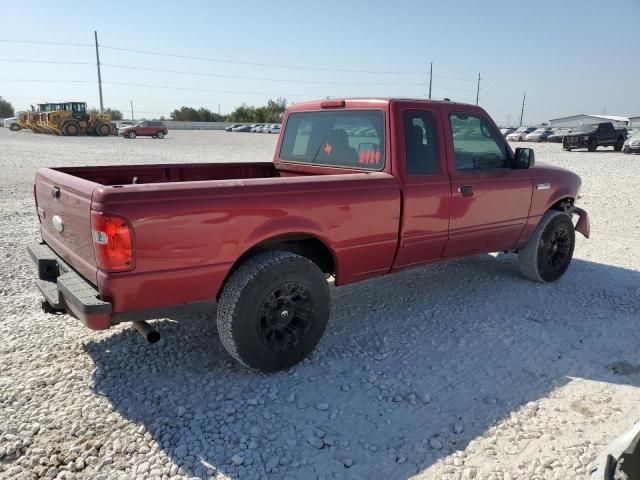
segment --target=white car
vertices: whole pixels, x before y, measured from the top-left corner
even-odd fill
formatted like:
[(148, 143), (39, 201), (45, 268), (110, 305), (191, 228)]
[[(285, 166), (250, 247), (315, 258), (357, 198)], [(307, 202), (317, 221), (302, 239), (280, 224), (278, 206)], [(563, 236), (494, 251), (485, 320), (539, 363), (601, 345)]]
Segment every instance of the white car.
[(137, 123), (130, 121), (120, 121), (116, 122), (116, 128), (117, 134), (118, 136), (122, 136), (125, 129), (133, 126)]
[(508, 135), (507, 135), (506, 139), (509, 141), (523, 141), (525, 136), (535, 130), (535, 127), (520, 127), (513, 132)]
[(281, 125), (279, 124), (272, 124), (270, 125), (269, 125), (262, 130), (264, 134), (265, 133), (280, 133), (281, 127)]
[(10, 118), (4, 119), (3, 124), (4, 127), (8, 128), (12, 131), (17, 131), (21, 129), (20, 125), (18, 123), (18, 118), (16, 117), (12, 117)]
[(552, 128), (548, 127), (541, 127), (525, 135), (524, 140), (528, 141), (537, 142), (542, 142), (553, 132)]

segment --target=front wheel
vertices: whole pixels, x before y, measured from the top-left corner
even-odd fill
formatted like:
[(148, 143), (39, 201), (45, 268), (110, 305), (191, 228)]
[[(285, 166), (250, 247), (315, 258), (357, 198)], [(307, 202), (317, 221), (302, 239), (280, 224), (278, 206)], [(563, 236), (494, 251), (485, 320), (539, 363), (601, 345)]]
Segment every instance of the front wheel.
[(552, 210), (547, 212), (541, 219), (527, 245), (518, 252), (518, 261), (520, 269), (523, 275), (531, 280), (539, 282), (551, 282), (559, 279), (566, 271), (572, 259), (575, 243), (575, 231), (570, 215), (564, 212)]
[(595, 139), (591, 139), (588, 143), (588, 147), (587, 147), (589, 152), (595, 152), (597, 148), (598, 144), (596, 140)]
[(161, 131), (157, 133), (156, 136), (159, 139), (163, 139), (164, 137), (164, 133)]
[(250, 368), (267, 372), (272, 372), (292, 367), (310, 354), (316, 346), (324, 333), (330, 314), (330, 294), (328, 285), (323, 273), (317, 265), (304, 257), (286, 251), (271, 251), (254, 256), (238, 268), (227, 282), (219, 299), (217, 311), (217, 329), (223, 345), (227, 352), (242, 364)]
[(130, 132), (128, 135), (129, 138), (131, 139), (135, 139), (136, 137), (136, 133), (134, 132)]
[(21, 129), (20, 125), (16, 123), (12, 123), (9, 128), (11, 132), (12, 131), (19, 131)]

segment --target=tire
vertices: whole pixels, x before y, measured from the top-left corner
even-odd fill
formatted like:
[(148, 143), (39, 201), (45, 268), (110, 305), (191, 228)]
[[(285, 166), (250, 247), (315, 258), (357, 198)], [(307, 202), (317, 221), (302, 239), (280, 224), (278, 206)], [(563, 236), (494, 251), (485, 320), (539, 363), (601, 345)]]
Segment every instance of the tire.
[(614, 151), (621, 151), (624, 145), (624, 139), (621, 137), (619, 137), (616, 142), (614, 146)]
[(564, 139), (563, 141), (563, 150), (567, 151), (571, 151), (571, 147), (568, 146), (566, 141)]
[(10, 131), (19, 131), (21, 128), (19, 124), (17, 123), (12, 123), (9, 127)]
[(570, 215), (560, 211), (552, 210), (545, 213), (540, 221), (527, 245), (518, 251), (518, 262), (520, 270), (525, 277), (531, 280), (544, 283), (556, 281), (565, 273), (571, 262), (575, 245), (575, 233), (573, 224)]
[(109, 136), (111, 133), (111, 127), (109, 124), (102, 122), (98, 122), (100, 123), (96, 124), (95, 129), (96, 135), (101, 136)]
[(159, 139), (163, 139), (164, 137), (164, 133), (162, 131), (158, 131), (160, 132), (157, 132), (156, 137)]
[(128, 138), (133, 139), (137, 138), (136, 137), (136, 133), (132, 131), (133, 132), (129, 132), (128, 137)]
[(588, 147), (587, 147), (589, 152), (595, 152), (597, 148), (598, 145), (597, 140), (593, 139), (590, 139), (588, 143)]
[(78, 124), (74, 122), (70, 122), (63, 125), (62, 130), (62, 134), (65, 136), (77, 136), (79, 133), (80, 129)]
[(241, 265), (229, 278), (218, 301), (217, 316), (217, 329), (223, 345), (229, 354), (246, 367), (266, 372), (273, 372), (289, 368), (301, 361), (311, 353), (322, 337), (330, 315), (330, 292), (324, 274), (316, 264), (304, 257), (286, 251), (271, 251), (254, 256)]

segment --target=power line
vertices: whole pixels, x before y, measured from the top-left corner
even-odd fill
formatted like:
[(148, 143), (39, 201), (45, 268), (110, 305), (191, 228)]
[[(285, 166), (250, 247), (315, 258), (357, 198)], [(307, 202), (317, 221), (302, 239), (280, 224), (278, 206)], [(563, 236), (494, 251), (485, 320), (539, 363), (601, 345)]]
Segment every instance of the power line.
[(26, 40), (4, 39), (0, 39), (0, 42), (7, 43), (21, 43), (28, 44), (45, 45), (68, 46), (90, 47), (94, 47), (94, 44), (87, 44), (64, 42), (58, 42), (46, 41), (48, 42), (40, 41)]
[(11, 63), (26, 63), (49, 64), (72, 65), (94, 65), (94, 63), (88, 62), (61, 61), (41, 60), (16, 59), (0, 59), (0, 62)]
[(343, 69), (284, 64), (273, 64), (234, 60), (223, 59), (210, 57), (206, 57), (176, 54), (161, 52), (126, 48), (102, 45), (101, 47), (107, 49), (148, 55), (163, 56), (167, 57), (189, 59), (219, 63), (267, 67), (276, 68), (293, 69), (317, 71), (326, 71), (346, 73), (390, 74), (396, 74), (411, 75), (418, 74), (423, 75), (424, 71), (383, 71), (352, 69)]
[[(120, 82), (104, 81), (103, 84), (107, 84), (116, 85), (136, 87), (162, 89), (189, 91), (194, 91), (252, 95), (277, 96), (288, 97), (304, 97), (315, 98), (319, 96), (318, 94), (311, 95), (309, 94), (291, 94), (260, 92), (253, 92), (229, 90), (209, 89), (161, 85), (143, 84), (124, 82)], [(48, 83), (62, 83), (95, 84), (95, 81), (85, 80), (56, 80), (48, 79), (44, 80), (40, 79), (10, 79), (0, 78), (1, 82), (25, 82)]]
[[(186, 71), (162, 69), (125, 65), (112, 64), (101, 62), (99, 66), (114, 68), (141, 71), (139, 70), (162, 73), (168, 73), (186, 75), (222, 78), (246, 80), (267, 81), (289, 83), (328, 85), (363, 86), (418, 86), (425, 87), (427, 83), (373, 83), (351, 82), (337, 82), (306, 80), (300, 80), (281, 78), (244, 76), (238, 75), (230, 75), (201, 72), (190, 72)], [(13, 63), (60, 64), (65, 65), (95, 65), (94, 63), (88, 62), (57, 61), (41, 60), (12, 59), (0, 59), (0, 62)]]
[(250, 80), (295, 83), (306, 84), (329, 85), (364, 86), (427, 86), (423, 83), (373, 83), (351, 82), (333, 82), (306, 80), (299, 80), (278, 78), (262, 77), (257, 77), (230, 75), (199, 72), (192, 72), (172, 70), (161, 69), (142, 67), (101, 63), (101, 65), (114, 68), (146, 71), (187, 75), (211, 77)]
[(474, 82), (477, 80), (475, 79), (462, 78), (446, 76), (437, 74), (433, 74), (434, 77), (439, 78), (451, 80), (458, 81)]

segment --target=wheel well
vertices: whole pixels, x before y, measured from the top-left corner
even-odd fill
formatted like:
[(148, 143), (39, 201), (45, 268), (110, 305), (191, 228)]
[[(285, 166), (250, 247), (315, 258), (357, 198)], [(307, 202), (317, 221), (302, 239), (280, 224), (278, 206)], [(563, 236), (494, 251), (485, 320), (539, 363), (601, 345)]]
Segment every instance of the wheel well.
[(239, 258), (236, 261), (228, 273), (218, 293), (219, 296), (231, 275), (245, 262), (250, 258), (256, 255), (269, 251), (285, 251), (297, 254), (308, 259), (317, 265), (325, 274), (332, 275), (336, 274), (336, 264), (333, 253), (327, 245), (316, 237), (305, 235), (292, 234), (266, 240), (254, 246), (247, 251)]
[(567, 197), (558, 201), (552, 205), (549, 209), (550, 210), (556, 210), (565, 212), (569, 212), (572, 208), (574, 204), (575, 200), (575, 199), (571, 197)]

